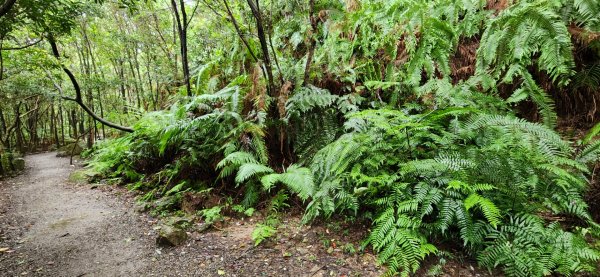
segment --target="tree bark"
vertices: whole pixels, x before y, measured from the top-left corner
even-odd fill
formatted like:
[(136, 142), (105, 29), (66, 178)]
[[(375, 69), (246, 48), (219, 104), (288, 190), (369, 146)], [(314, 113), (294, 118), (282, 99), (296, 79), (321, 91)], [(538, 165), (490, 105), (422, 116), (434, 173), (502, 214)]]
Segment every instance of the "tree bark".
[(188, 26), (187, 15), (185, 9), (184, 0), (179, 0), (179, 9), (175, 0), (171, 0), (171, 3), (173, 10), (177, 27), (177, 31), (179, 36), (180, 46), (180, 50), (182, 58), (182, 66), (185, 84), (188, 96), (192, 96), (189, 67), (188, 59), (187, 38), (187, 30)]
[(59, 102), (59, 109), (58, 109), (60, 121), (61, 135), (62, 143), (64, 146), (65, 142), (65, 137), (64, 124), (64, 120), (62, 103), (62, 99), (60, 99)]
[(270, 58), (266, 36), (264, 29), (262, 17), (258, 4), (258, 0), (256, 3), (252, 0), (246, 0), (252, 12), (254, 19), (255, 17), (257, 31), (261, 47), (263, 54), (263, 59), (268, 78), (268, 88), (270, 96), (278, 97), (278, 93), (275, 89)]
[(0, 18), (8, 13), (14, 5), (16, 1), (17, 0), (6, 0), (0, 7)]
[(56, 145), (57, 149), (60, 148), (60, 142), (58, 132), (58, 119), (55, 112), (54, 102), (51, 103), (50, 116), (51, 128), (54, 140), (54, 144)]
[(315, 36), (318, 31), (318, 24), (316, 16), (315, 18), (314, 4), (314, 0), (309, 0), (309, 17), (312, 30), (310, 37), (310, 43), (306, 62), (305, 66), (304, 79), (304, 86), (308, 85), (310, 76), (310, 69), (313, 58), (316, 45), (316, 40)]
[(25, 152), (24, 145), (24, 138), (21, 127), (22, 123), (20, 117), (21, 117), (20, 112), (21, 103), (19, 102), (16, 106), (14, 110), (15, 118), (15, 123), (14, 123), (16, 134), (16, 147), (18, 152), (19, 150), (19, 153), (23, 153)]
[(73, 138), (77, 138), (78, 136), (77, 122), (78, 122), (76, 114), (76, 112), (73, 108), (70, 112), (70, 117), (69, 115), (70, 123), (70, 127), (72, 132), (71, 137)]

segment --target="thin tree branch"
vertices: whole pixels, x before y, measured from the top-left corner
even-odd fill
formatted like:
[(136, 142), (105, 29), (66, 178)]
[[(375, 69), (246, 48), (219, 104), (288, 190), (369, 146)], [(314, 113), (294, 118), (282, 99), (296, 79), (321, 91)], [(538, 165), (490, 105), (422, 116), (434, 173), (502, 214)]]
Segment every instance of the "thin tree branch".
[(266, 69), (268, 77), (268, 90), (271, 96), (278, 96), (278, 92), (275, 90), (273, 77), (270, 58), (269, 54), (268, 45), (263, 24), (262, 16), (259, 8), (258, 1), (254, 2), (251, 0), (247, 0), (248, 5), (251, 10), (256, 22), (257, 31), (261, 47), (263, 54), (263, 59)]
[(216, 10), (205, 0), (201, 0), (204, 5), (208, 8), (216, 15), (219, 17), (223, 18), (224, 16)]
[(185, 21), (185, 28), (187, 28), (191, 22), (196, 13), (197, 8), (198, 8), (200, 1), (196, 1), (196, 4), (190, 16), (189, 21), (188, 19), (186, 23)]
[(23, 46), (11, 47), (7, 47), (1, 49), (3, 50), (20, 50), (25, 49), (32, 46), (36, 45), (42, 41), (43, 39), (44, 38), (40, 38), (35, 41), (30, 43)]
[(310, 37), (310, 43), (306, 62), (305, 66), (304, 79), (304, 86), (308, 85), (309, 80), (310, 76), (310, 69), (314, 54), (316, 46), (316, 39), (315, 37), (318, 31), (318, 24), (317, 19), (315, 16), (314, 4), (314, 0), (309, 0), (309, 17), (312, 31)]
[[(109, 127), (126, 132), (133, 132), (134, 130), (130, 127), (121, 126), (117, 124), (111, 122), (97, 115), (83, 102), (81, 94), (81, 89), (74, 75), (65, 65), (61, 64), (62, 69), (68, 76), (74, 88), (76, 97), (72, 99), (62, 97), (63, 99), (73, 101), (77, 103), (86, 113), (96, 120)], [(48, 35), (48, 40), (52, 49), (52, 52), (56, 59), (60, 59), (60, 56), (57, 45), (52, 35)]]
[(223, 0), (224, 3), (228, 14), (235, 29), (238, 34), (238, 35), (248, 50), (250, 54), (256, 62), (260, 61), (254, 53), (249, 44), (244, 37), (238, 24), (230, 8), (229, 7), (227, 0)]

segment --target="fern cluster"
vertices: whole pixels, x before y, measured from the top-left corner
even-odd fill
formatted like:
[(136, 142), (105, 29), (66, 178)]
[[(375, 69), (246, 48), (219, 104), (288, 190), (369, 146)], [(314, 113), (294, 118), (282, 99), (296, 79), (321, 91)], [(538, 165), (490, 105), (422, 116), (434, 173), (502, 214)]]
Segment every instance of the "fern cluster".
[(173, 195), (177, 196), (188, 190), (201, 190), (212, 186), (211, 182), (218, 174), (217, 165), (224, 156), (235, 151), (246, 150), (252, 152), (264, 163), (269, 159), (263, 139), (264, 135), (259, 119), (253, 118), (245, 119), (240, 115), (241, 105), (240, 88), (233, 83), (223, 89), (211, 94), (204, 94), (189, 100), (173, 105), (170, 110), (148, 113), (134, 126), (135, 132), (129, 135), (97, 145), (90, 166), (110, 176), (125, 177), (125, 182), (135, 184), (132, 188), (149, 191), (153, 195), (147, 199)]
[(490, 268), (503, 263), (505, 274), (512, 276), (545, 276), (554, 272), (567, 276), (571, 275), (575, 272), (594, 272), (598, 269), (595, 264), (600, 258), (597, 251), (591, 248), (585, 240), (585, 230), (577, 230), (573, 232), (564, 231), (558, 222), (547, 224), (538, 217), (526, 214), (519, 214), (507, 218), (506, 224), (497, 229), (489, 229), (486, 233), (486, 239), (490, 240), (485, 245), (485, 249), (481, 251), (478, 257), (480, 264)]
[[(475, 255), (485, 267), (501, 266), (508, 275), (514, 275), (526, 259), (536, 260), (547, 251), (554, 251), (550, 261), (540, 261), (540, 271), (524, 271), (527, 276), (540, 276), (555, 271), (566, 274), (591, 270), (600, 256), (585, 244), (585, 248), (555, 246), (559, 237), (581, 243), (583, 236), (563, 231), (558, 224), (546, 219), (548, 215), (577, 218), (589, 226), (595, 228), (582, 197), (586, 184), (587, 167), (574, 158), (574, 150), (553, 131), (539, 124), (529, 122), (507, 115), (490, 115), (468, 109), (455, 108), (424, 114), (411, 115), (395, 110), (367, 110), (350, 116), (346, 126), (350, 132), (320, 151), (315, 157), (311, 166), (315, 173), (315, 191), (304, 218), (309, 221), (318, 216), (328, 216), (341, 211), (373, 215), (374, 228), (367, 241), (380, 255), (380, 261), (388, 264), (391, 272), (401, 271), (405, 275), (419, 268), (419, 262), (428, 255), (437, 251), (434, 242), (460, 240), (467, 250)], [(532, 218), (536, 220), (520, 222), (530, 228), (540, 228), (540, 232), (509, 234), (512, 222), (521, 217)], [(506, 246), (506, 235), (511, 239), (537, 241), (537, 245), (523, 246), (522, 252), (499, 249)], [(575, 259), (581, 266), (565, 267)], [(495, 252), (498, 258), (485, 258)], [(581, 250), (586, 254), (576, 255)]]

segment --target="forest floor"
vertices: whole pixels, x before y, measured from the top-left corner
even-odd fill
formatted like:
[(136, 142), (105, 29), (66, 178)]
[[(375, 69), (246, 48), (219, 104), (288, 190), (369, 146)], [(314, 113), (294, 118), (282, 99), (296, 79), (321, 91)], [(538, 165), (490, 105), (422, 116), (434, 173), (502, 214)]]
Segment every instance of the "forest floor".
[[(358, 250), (361, 235), (359, 230), (367, 230), (367, 226), (356, 226), (352, 229), (337, 223), (322, 223), (311, 227), (300, 224), (299, 216), (285, 216), (276, 238), (255, 247), (250, 237), (257, 220), (240, 218), (230, 220), (220, 228), (204, 232), (190, 231), (187, 242), (177, 247), (161, 248), (156, 243), (158, 219), (136, 209), (134, 194), (116, 186), (102, 186), (76, 183), (69, 181), (69, 175), (81, 166), (69, 166), (69, 158), (56, 158), (54, 152), (27, 156), (27, 170), (20, 176), (0, 182), (0, 276), (312, 276), (380, 276), (385, 270), (377, 266), (375, 256), (368, 252), (351, 253), (344, 250), (350, 243)], [(481, 276), (486, 274), (470, 265), (450, 262), (444, 266), (442, 276)]]

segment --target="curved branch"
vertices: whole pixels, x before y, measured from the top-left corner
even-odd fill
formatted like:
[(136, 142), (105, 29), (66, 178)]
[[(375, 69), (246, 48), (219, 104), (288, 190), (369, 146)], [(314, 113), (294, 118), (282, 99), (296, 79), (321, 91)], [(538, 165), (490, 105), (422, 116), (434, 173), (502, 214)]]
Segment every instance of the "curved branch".
[(35, 41), (30, 43), (23, 46), (11, 47), (7, 47), (1, 49), (3, 50), (21, 50), (35, 45), (39, 43), (43, 40), (43, 38), (39, 38), (39, 39)]
[[(62, 69), (68, 76), (75, 90), (75, 98), (63, 97), (63, 99), (73, 101), (77, 103), (82, 109), (94, 119), (107, 126), (112, 128), (126, 132), (133, 132), (134, 130), (130, 127), (121, 126), (117, 124), (111, 122), (97, 115), (83, 102), (81, 94), (81, 90), (79, 85), (75, 77), (71, 71), (65, 66), (61, 64)], [(55, 41), (52, 35), (48, 35), (48, 40), (52, 49), (53, 55), (58, 59), (60, 59), (60, 55)]]

